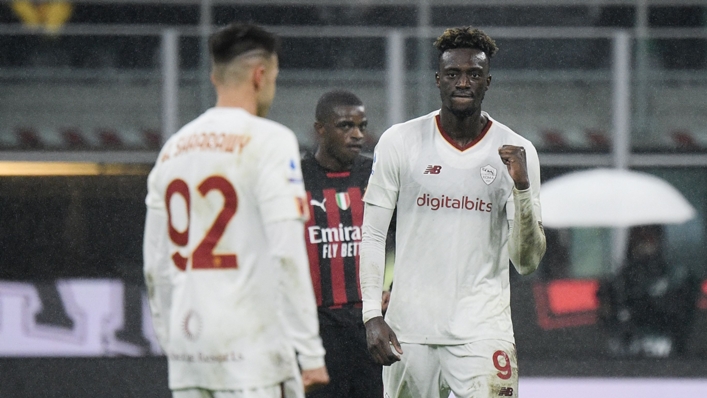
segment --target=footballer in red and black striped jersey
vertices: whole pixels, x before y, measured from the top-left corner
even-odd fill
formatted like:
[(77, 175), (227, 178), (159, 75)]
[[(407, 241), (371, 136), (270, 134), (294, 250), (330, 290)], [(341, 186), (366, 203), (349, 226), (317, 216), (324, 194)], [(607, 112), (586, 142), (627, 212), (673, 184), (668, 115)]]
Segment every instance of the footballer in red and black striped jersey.
[(352, 306), (361, 308), (360, 286), (358, 281), (359, 251), (363, 213), (362, 197), (370, 175), (372, 160), (361, 156), (356, 158), (351, 170), (335, 172), (323, 168), (312, 155), (306, 155), (302, 161), (302, 168), (309, 206), (310, 218), (305, 227), (305, 239), (307, 246), (313, 283), (318, 306), (333, 309)]
[(310, 218), (305, 227), (305, 237), (310, 265), (310, 271), (318, 308), (320, 335), (326, 351), (325, 360), (330, 378), (330, 384), (308, 395), (307, 398), (379, 398), (383, 396), (382, 367), (374, 362), (367, 349), (365, 329), (362, 320), (362, 302), (359, 278), (359, 246), (362, 238), (363, 206), (362, 198), (372, 170), (372, 159), (361, 155), (367, 124), (364, 106), (360, 99), (348, 91), (336, 90), (324, 94), (317, 103), (315, 129), (320, 140), (315, 154), (306, 154), (301, 161), (302, 171), (309, 207)]

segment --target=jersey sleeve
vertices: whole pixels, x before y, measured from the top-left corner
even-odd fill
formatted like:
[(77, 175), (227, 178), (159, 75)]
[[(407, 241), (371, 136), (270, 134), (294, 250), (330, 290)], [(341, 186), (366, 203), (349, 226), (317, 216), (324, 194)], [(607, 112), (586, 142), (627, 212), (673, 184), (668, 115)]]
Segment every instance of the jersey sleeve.
[(156, 187), (157, 172), (153, 170), (148, 178), (148, 194), (146, 198), (147, 212), (144, 232), (143, 251), (143, 269), (148, 295), (148, 299), (152, 315), (153, 326), (162, 349), (166, 352), (169, 341), (169, 317), (171, 305), (171, 295), (172, 291), (170, 275), (170, 261), (168, 243), (166, 239), (167, 235), (167, 215), (164, 202)]
[(145, 201), (147, 208), (149, 208), (161, 210), (165, 210), (166, 208), (163, 195), (161, 195), (157, 186), (158, 170), (157, 166), (149, 173), (147, 182), (148, 188), (148, 192)]
[(283, 300), (283, 309), (281, 313), (285, 327), (286, 333), (290, 336), (298, 356), (298, 361), (302, 369), (315, 369), (325, 365), (324, 358), (325, 351), (318, 333), (318, 326), (317, 307), (310, 276), (304, 239), (303, 223), (292, 220), (287, 220), (266, 224), (266, 230), (273, 255), (280, 263), (282, 274), (279, 284)]
[(530, 183), (530, 188), (519, 192), (514, 187), (511, 202), (513, 206), (513, 218), (509, 222), (509, 228), (508, 251), (511, 262), (520, 275), (530, 274), (536, 270), (546, 250), (546, 241), (540, 218), (540, 203), (539, 199), (540, 183), (539, 161), (536, 150), (531, 145), (525, 147), (527, 165)]
[(399, 154), (401, 149), (396, 145), (398, 142), (394, 133), (388, 130), (381, 137), (375, 148), (371, 173), (366, 191), (363, 199), (366, 203), (390, 209), (394, 209), (396, 207), (400, 185), (400, 171), (402, 158)]
[[(542, 221), (541, 214), (540, 191), (541, 180), (539, 159), (537, 151), (533, 145), (524, 145), (526, 156), (527, 167), (533, 206), (533, 211), (537, 221)], [(512, 224), (515, 214), (515, 207), (513, 195), (510, 195), (506, 204), (507, 218)]]
[(385, 248), (387, 232), (394, 210), (378, 206), (367, 204), (364, 210), (364, 216), (362, 228), (362, 241), (360, 247), (360, 260), (359, 275), (363, 304), (363, 323), (375, 317), (382, 316), (382, 307), (381, 296), (384, 279), (385, 263)]
[(299, 150), (295, 134), (288, 130), (287, 131), (268, 142), (262, 153), (256, 181), (255, 192), (258, 201), (263, 222), (267, 223), (285, 220), (299, 220), (306, 221), (308, 217), (308, 209), (305, 198), (306, 197), (301, 168)]

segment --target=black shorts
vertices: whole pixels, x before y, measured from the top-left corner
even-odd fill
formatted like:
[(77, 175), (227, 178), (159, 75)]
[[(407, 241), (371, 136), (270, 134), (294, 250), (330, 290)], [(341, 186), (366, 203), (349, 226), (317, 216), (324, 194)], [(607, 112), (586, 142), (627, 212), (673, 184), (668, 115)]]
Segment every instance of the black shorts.
[(326, 353), (325, 360), (330, 379), (330, 384), (306, 396), (310, 398), (382, 398), (383, 394), (382, 373), (382, 367), (374, 362), (367, 349), (365, 327), (362, 321), (361, 308), (349, 308), (333, 309), (319, 308), (320, 333)]

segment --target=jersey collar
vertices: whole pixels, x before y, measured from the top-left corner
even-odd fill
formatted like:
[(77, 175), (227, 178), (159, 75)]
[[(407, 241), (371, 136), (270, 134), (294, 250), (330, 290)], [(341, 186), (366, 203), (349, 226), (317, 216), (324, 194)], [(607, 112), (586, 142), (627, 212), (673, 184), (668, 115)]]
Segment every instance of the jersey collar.
[(438, 130), (444, 139), (457, 150), (462, 152), (472, 147), (482, 139), (486, 135), (490, 128), (492, 124), (492, 119), (487, 114), (483, 114), (487, 117), (487, 122), (485, 126), (478, 136), (473, 140), (465, 145), (466, 146), (461, 146), (455, 142), (447, 132), (442, 128), (439, 112), (435, 117), (435, 122)]

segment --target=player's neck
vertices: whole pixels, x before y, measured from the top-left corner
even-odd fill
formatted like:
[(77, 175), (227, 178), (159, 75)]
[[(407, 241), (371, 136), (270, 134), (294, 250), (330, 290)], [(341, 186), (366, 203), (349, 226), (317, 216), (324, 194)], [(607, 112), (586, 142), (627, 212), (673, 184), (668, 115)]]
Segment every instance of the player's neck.
[(240, 86), (236, 87), (216, 87), (217, 97), (216, 107), (220, 107), (241, 108), (254, 115), (257, 115), (257, 97), (253, 91), (244, 86)]
[(485, 127), (488, 122), (487, 118), (483, 116), (480, 109), (473, 113), (467, 116), (459, 116), (446, 109), (443, 107), (440, 112), (440, 120), (441, 126), (447, 135), (460, 145), (464, 146), (478, 137)]
[(353, 165), (353, 161), (349, 163), (344, 163), (329, 154), (319, 146), (316, 151), (314, 157), (320, 166), (328, 170), (337, 172), (344, 171), (350, 171)]

